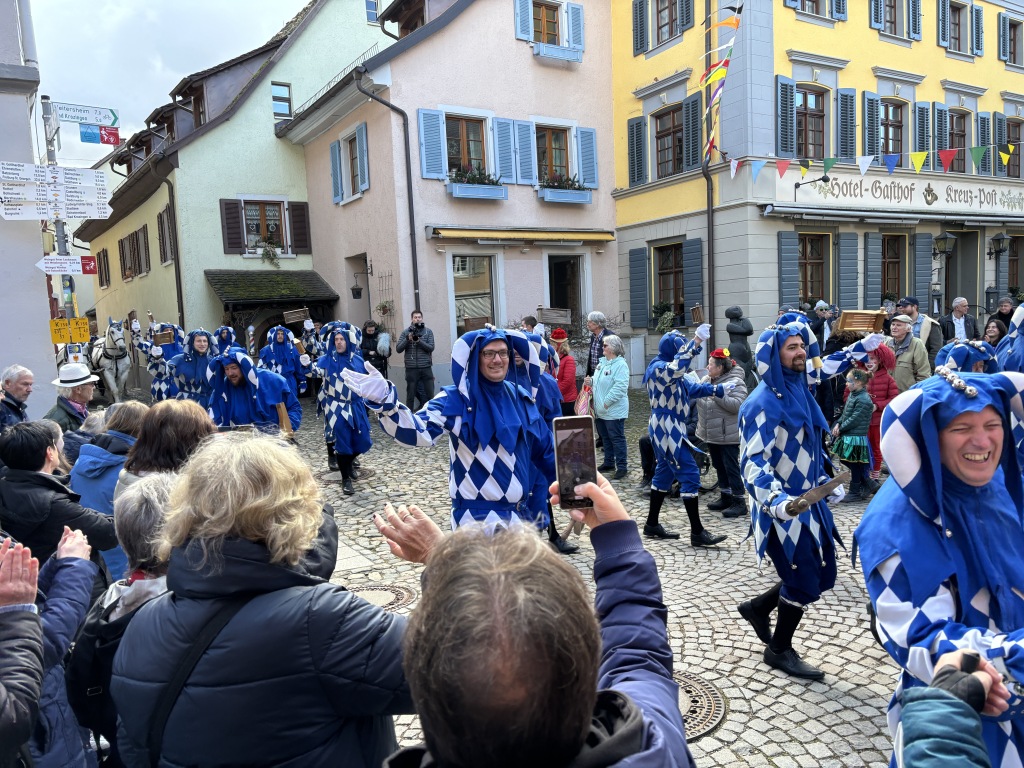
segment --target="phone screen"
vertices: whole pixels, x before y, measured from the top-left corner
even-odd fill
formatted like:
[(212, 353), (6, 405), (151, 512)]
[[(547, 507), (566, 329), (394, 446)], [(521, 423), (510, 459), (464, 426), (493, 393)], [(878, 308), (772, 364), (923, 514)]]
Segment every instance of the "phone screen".
[(581, 508), (590, 506), (590, 500), (585, 497), (577, 497), (574, 491), (575, 486), (589, 482), (597, 482), (597, 468), (593, 418), (589, 416), (557, 417), (554, 422), (555, 453), (560, 502), (559, 506), (563, 508)]

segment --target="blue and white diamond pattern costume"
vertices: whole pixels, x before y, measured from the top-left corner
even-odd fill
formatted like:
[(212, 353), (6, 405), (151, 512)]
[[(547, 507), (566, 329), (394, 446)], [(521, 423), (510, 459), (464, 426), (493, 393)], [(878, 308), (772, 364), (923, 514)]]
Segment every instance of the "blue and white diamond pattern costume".
[[(368, 406), (379, 413), (381, 428), (404, 446), (423, 447), (434, 445), (445, 435), (449, 437), (450, 455), (449, 489), (452, 502), (451, 528), (480, 523), (488, 530), (503, 527), (533, 526), (544, 531), (547, 527), (548, 484), (543, 472), (535, 471), (534, 466), (553, 466), (553, 435), (540, 416), (535, 401), (541, 370), (539, 355), (523, 332), (490, 327), (465, 333), (454, 344), (452, 354), (453, 384), (446, 387), (416, 413), (400, 402), (395, 385), (389, 381), (380, 396), (373, 398), (363, 383), (371, 377), (345, 372), (345, 382), (362, 394)], [(510, 356), (513, 349), (527, 362), (531, 390), (507, 381), (489, 381), (480, 369), (481, 350), (493, 341), (504, 341)]]
[[(894, 737), (900, 721), (900, 695), (905, 688), (930, 684), (938, 656), (959, 649), (973, 649), (994, 664), (1004, 677), (1011, 694), (1008, 711), (998, 717), (982, 716), (982, 731), (992, 766), (1024, 766), (1024, 576), (1019, 557), (1024, 548), (1024, 503), (1020, 457), (1014, 446), (1024, 418), (1024, 375), (1017, 373), (960, 373), (944, 369), (894, 399), (882, 415), (882, 447), (892, 474), (871, 502), (854, 537), (883, 646), (904, 670), (887, 714)], [(957, 462), (942, 446), (943, 432), (955, 417), (986, 410), (999, 428), (986, 431), (997, 436), (1002, 448), (988, 448), (999, 460), (989, 481), (966, 482), (945, 464)]]
[[(134, 321), (131, 330), (132, 343), (147, 360), (147, 370), (152, 375), (151, 394), (153, 402), (169, 399), (176, 399), (178, 392), (178, 386), (171, 372), (169, 361), (183, 352), (184, 332), (179, 326), (167, 323), (152, 323), (147, 337), (143, 338), (138, 322)], [(174, 342), (157, 346), (152, 340), (153, 333), (174, 332)]]
[[(324, 380), (318, 395), (317, 413), (324, 416), (324, 430), (325, 440), (336, 453), (346, 455), (359, 455), (367, 452), (372, 446), (369, 421), (363, 401), (345, 382), (342, 375), (343, 371), (348, 370), (365, 373), (365, 368), (357, 345), (355, 329), (347, 322), (333, 324), (325, 341), (329, 351), (319, 357), (313, 367), (313, 376)], [(334, 337), (341, 334), (347, 344), (344, 352), (337, 352)]]
[(1007, 335), (1002, 338), (996, 348), (997, 359), (1003, 371), (1024, 372), (1024, 302), (1013, 313)]
[[(303, 359), (295, 345), (294, 334), (284, 326), (274, 326), (267, 331), (267, 343), (259, 352), (258, 368), (269, 370), (283, 376), (289, 383), (294, 393), (303, 394), (307, 387), (306, 377), (310, 371), (311, 362), (308, 355)], [(278, 342), (277, 337), (280, 332), (282, 340)]]
[[(216, 355), (216, 348), (212, 333), (200, 328), (190, 332), (185, 340), (183, 352), (175, 356), (168, 361), (170, 372), (178, 388), (177, 398), (194, 400), (200, 404), (204, 409), (208, 409), (210, 396), (212, 389), (207, 376), (207, 371), (210, 363)], [(206, 337), (208, 345), (206, 352), (199, 354), (194, 345), (196, 337)]]

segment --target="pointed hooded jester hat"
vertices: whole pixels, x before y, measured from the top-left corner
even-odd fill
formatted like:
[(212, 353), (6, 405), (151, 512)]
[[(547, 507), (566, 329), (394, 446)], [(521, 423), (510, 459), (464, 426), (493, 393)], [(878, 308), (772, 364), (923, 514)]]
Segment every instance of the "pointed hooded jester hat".
[(646, 384), (653, 374), (654, 370), (662, 364), (672, 362), (681, 349), (688, 343), (688, 339), (679, 330), (673, 330), (663, 335), (659, 342), (658, 353), (656, 357), (648, 366), (642, 379), (642, 384)]
[(207, 377), (212, 387), (211, 402), (216, 399), (227, 401), (227, 387), (232, 386), (225, 376), (225, 366), (233, 363), (239, 366), (245, 379), (251, 386), (250, 393), (255, 405), (258, 395), (259, 381), (255, 365), (252, 360), (244, 351), (237, 347), (233, 347), (223, 354), (218, 355), (211, 361), (207, 370)]
[(207, 356), (214, 357), (217, 353), (217, 348), (216, 341), (211, 333), (202, 328), (198, 328), (188, 333), (184, 342), (183, 351), (186, 360), (192, 360), (197, 354), (194, 347), (194, 342), (197, 337), (202, 336), (206, 336), (208, 343), (208, 347)]
[(973, 368), (976, 363), (984, 363), (985, 367), (983, 372), (989, 374), (1001, 372), (1002, 368), (997, 358), (995, 349), (987, 342), (979, 340), (954, 341), (941, 348), (936, 355), (935, 363), (936, 367), (943, 366), (960, 373), (973, 372)]
[(1002, 338), (996, 348), (996, 353), (998, 361), (1004, 371), (1024, 372), (1024, 302), (1013, 313), (1007, 335)]

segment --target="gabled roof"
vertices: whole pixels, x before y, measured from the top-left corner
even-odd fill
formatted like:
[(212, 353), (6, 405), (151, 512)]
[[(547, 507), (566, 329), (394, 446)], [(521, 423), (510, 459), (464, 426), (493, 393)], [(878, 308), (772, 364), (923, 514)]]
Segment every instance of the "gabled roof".
[(146, 118), (144, 122), (148, 125), (157, 122), (158, 118), (173, 111), (175, 104), (174, 102), (170, 102), (154, 109)]
[(334, 302), (340, 297), (317, 272), (312, 270), (217, 270), (203, 270), (206, 279), (223, 304), (250, 304), (299, 300), (311, 302)]
[(240, 63), (277, 48), (283, 43), (284, 39), (280, 39), (266, 44), (214, 66), (186, 76), (169, 92), (172, 98), (180, 95), (195, 83), (212, 75), (230, 68)]

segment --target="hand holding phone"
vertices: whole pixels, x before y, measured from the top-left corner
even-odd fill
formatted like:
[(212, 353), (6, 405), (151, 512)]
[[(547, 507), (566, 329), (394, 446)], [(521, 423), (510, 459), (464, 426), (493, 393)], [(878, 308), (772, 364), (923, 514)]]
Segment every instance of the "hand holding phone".
[[(569, 514), (572, 519), (584, 523), (591, 529), (608, 522), (631, 519), (618, 497), (616, 491), (607, 479), (603, 475), (597, 474), (597, 483), (588, 483), (576, 489), (582, 495), (589, 499), (591, 506), (584, 508), (574, 508), (569, 510)], [(549, 489), (552, 503), (560, 503), (558, 484), (554, 483)]]
[(594, 432), (595, 426), (594, 420), (589, 416), (556, 417), (553, 423), (555, 443), (556, 472), (558, 481), (560, 506), (565, 509), (574, 509), (590, 507), (592, 503), (589, 498), (576, 495), (574, 488), (589, 483), (596, 483), (598, 478)]

